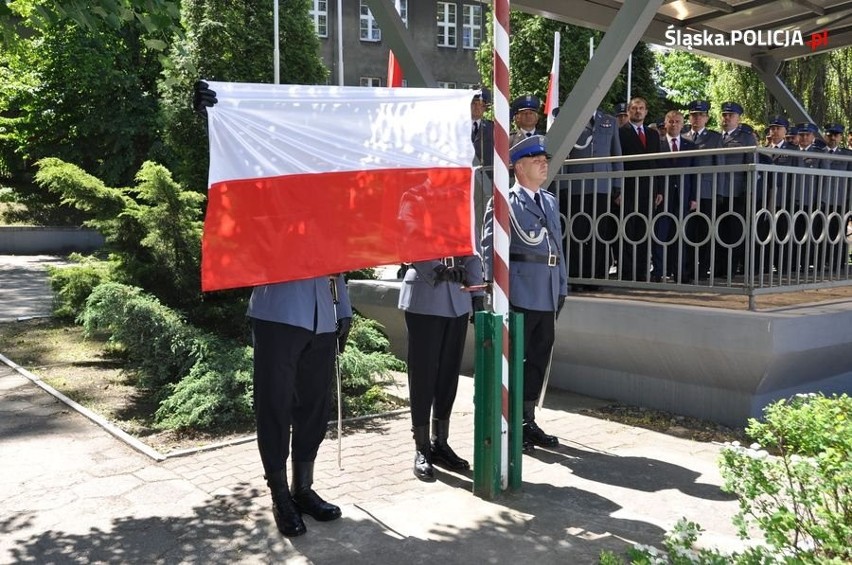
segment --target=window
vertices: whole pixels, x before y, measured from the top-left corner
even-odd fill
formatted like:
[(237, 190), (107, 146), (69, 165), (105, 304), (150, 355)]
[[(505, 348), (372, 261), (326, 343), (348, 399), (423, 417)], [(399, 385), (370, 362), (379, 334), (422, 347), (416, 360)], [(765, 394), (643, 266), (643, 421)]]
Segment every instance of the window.
[(466, 49), (478, 49), (482, 39), (482, 5), (463, 4), (463, 47)]
[(328, 38), (328, 15), (327, 0), (312, 0), (312, 5), (309, 12), (314, 22), (315, 30), (318, 37), (324, 38)]
[(381, 79), (376, 77), (360, 77), (360, 86), (365, 87), (377, 87), (381, 86)]
[(437, 81), (437, 84), (439, 88), (451, 89), (455, 89), (456, 87), (456, 83), (454, 82)]
[[(372, 14), (364, 0), (360, 0), (360, 39), (363, 41), (372, 41), (377, 42), (381, 40), (381, 31), (372, 15)], [(407, 6), (408, 0), (394, 0), (394, 4), (405, 26), (407, 27)]]
[(457, 43), (456, 35), (457, 33), (457, 4), (448, 2), (438, 2), (437, 13), (437, 24), (438, 28), (437, 45), (441, 47), (456, 47)]

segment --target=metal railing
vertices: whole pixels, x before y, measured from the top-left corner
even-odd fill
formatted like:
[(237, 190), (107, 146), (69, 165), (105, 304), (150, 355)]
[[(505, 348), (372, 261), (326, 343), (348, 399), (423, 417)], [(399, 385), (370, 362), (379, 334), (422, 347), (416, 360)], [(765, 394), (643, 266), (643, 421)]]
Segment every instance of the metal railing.
[[(570, 285), (708, 292), (748, 295), (750, 309), (755, 309), (754, 297), (763, 294), (852, 285), (852, 180), (852, 157), (823, 153), (745, 147), (601, 158), (567, 160), (549, 188), (559, 199)], [(605, 170), (618, 167), (655, 166), (636, 170)]]

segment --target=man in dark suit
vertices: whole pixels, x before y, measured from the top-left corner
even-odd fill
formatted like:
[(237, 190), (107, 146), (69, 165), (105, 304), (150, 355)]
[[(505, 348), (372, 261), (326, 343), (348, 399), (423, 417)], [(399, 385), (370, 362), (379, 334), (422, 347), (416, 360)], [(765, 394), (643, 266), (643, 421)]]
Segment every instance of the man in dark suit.
[(694, 158), (688, 153), (682, 156), (681, 152), (696, 150), (696, 145), (681, 135), (684, 123), (683, 114), (675, 109), (666, 113), (663, 134), (660, 139), (660, 148), (661, 156), (658, 160), (659, 167), (672, 169), (676, 172), (661, 179), (663, 203), (658, 212), (666, 212), (671, 215), (657, 215), (654, 226), (656, 238), (667, 245), (654, 242), (652, 246), (653, 281), (659, 282), (663, 273), (676, 279), (679, 273), (683, 273), (683, 281), (690, 279), (687, 270), (691, 248), (683, 245), (679, 233), (686, 216), (696, 207), (695, 175), (690, 172), (694, 166)]
[[(625, 280), (647, 280), (648, 276), (650, 229), (653, 210), (662, 203), (662, 194), (655, 190), (655, 184), (650, 176), (625, 178), (622, 192), (615, 202), (621, 206), (621, 217), (625, 224), (625, 235), (619, 259), (620, 279)], [(630, 121), (619, 129), (619, 138), (623, 155), (657, 154), (660, 150), (660, 140), (658, 132), (645, 126), (644, 121), (647, 115), (647, 103), (642, 97), (636, 97), (630, 100), (628, 111)], [(651, 158), (642, 160), (624, 161), (624, 171), (640, 171), (657, 168), (656, 160)]]

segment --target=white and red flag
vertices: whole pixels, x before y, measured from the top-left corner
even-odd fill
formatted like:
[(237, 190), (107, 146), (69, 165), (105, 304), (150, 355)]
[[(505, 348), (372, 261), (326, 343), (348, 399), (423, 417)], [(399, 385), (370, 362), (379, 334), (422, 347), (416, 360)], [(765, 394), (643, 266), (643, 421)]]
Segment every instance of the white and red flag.
[(209, 82), (219, 101), (207, 111), (210, 143), (209, 191), (202, 246), (202, 290), (209, 291), (302, 279), (374, 266), (474, 253), (471, 223), (471, 164), (474, 152), (469, 137), (469, 90), (409, 88), (377, 88)]
[(549, 78), (549, 84), (545, 103), (546, 121), (546, 127), (548, 131), (555, 120), (555, 116), (553, 114), (553, 110), (559, 106), (559, 81), (560, 59), (560, 32), (554, 32), (554, 52), (552, 66)]

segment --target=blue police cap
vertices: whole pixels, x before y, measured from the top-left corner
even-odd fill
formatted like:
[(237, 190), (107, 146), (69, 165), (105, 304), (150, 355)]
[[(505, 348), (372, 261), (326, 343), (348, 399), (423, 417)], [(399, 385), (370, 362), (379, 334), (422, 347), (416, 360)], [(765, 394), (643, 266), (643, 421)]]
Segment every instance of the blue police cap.
[(473, 97), (472, 101), (475, 100), (480, 99), (486, 104), (491, 104), (491, 93), (488, 88), (484, 86), (480, 88), (481, 92), (477, 92)]
[(801, 123), (797, 124), (797, 129), (799, 134), (808, 132), (806, 133), (818, 134), (819, 130), (816, 124), (808, 122), (804, 122), (806, 123)]
[(837, 123), (829, 123), (824, 126), (824, 130), (826, 133), (841, 134), (844, 132), (844, 125)]
[(787, 129), (787, 134), (788, 136), (792, 135), (794, 136), (798, 134), (798, 129), (796, 126), (792, 125)]
[(742, 106), (734, 102), (726, 102), (722, 104), (721, 113), (735, 113), (739, 115), (743, 114), (743, 110)]
[(541, 106), (540, 98), (530, 94), (526, 94), (517, 98), (512, 102), (510, 107), (512, 116), (522, 110), (533, 110), (538, 112)]
[(709, 101), (703, 100), (695, 100), (690, 102), (688, 106), (688, 112), (691, 113), (703, 112), (706, 113), (710, 111), (710, 105)]
[(614, 109), (614, 113), (617, 117), (617, 115), (627, 114), (627, 103), (622, 102), (615, 105)]
[(545, 144), (545, 137), (540, 135), (533, 135), (522, 140), (510, 148), (510, 161), (513, 164), (523, 157), (527, 157), (541, 155), (547, 155)]
[(770, 121), (770, 126), (781, 126), (789, 129), (790, 124), (789, 121), (784, 116), (778, 115), (772, 117)]

